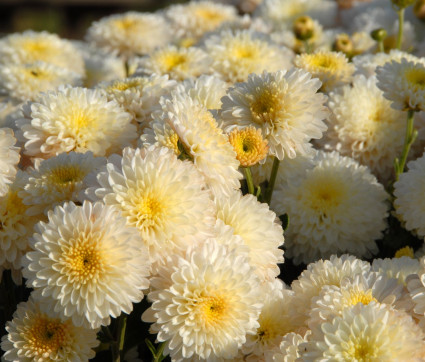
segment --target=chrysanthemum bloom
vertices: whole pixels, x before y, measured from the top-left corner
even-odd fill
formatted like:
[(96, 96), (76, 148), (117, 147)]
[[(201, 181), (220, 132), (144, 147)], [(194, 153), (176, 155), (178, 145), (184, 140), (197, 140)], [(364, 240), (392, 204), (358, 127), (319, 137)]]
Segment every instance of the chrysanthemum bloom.
[(336, 317), (330, 322), (322, 324), (321, 333), (310, 340), (305, 354), (301, 354), (304, 361), (328, 361), (332, 360), (341, 361), (419, 361), (423, 360), (425, 351), (424, 334), (421, 329), (409, 315), (403, 312), (394, 310), (385, 305), (379, 305), (373, 302), (367, 305), (360, 303), (350, 308), (345, 309), (340, 317)]
[(217, 210), (217, 218), (233, 228), (233, 233), (242, 237), (243, 241), (249, 250), (250, 264), (254, 267), (256, 272), (262, 281), (270, 281), (277, 277), (280, 271), (277, 264), (283, 263), (283, 250), (278, 248), (284, 244), (283, 230), (280, 224), (276, 222), (276, 214), (270, 210), (267, 204), (258, 202), (256, 198), (252, 195), (247, 195), (243, 196), (238, 190), (228, 197), (220, 197), (216, 198)]
[(378, 83), (378, 87), (383, 91), (386, 98), (393, 102), (392, 105), (395, 109), (421, 111), (425, 110), (425, 65), (421, 63), (415, 62), (402, 58), (400, 62), (394, 61), (388, 62), (381, 66), (377, 67), (376, 71)]
[(249, 126), (253, 126), (262, 130), (263, 135), (268, 142), (271, 154), (281, 160), (285, 157), (295, 158), (297, 154), (307, 155), (311, 150), (310, 139), (321, 138), (326, 128), (323, 120), (328, 114), (327, 109), (323, 104), (328, 98), (324, 95), (317, 92), (321, 84), (319, 80), (312, 78), (308, 72), (294, 68), (288, 72), (282, 70), (275, 73), (265, 72), (261, 75), (251, 74), (246, 83), (239, 83), (229, 90), (227, 95), (222, 99), (223, 103), (220, 116), (223, 121), (225, 130), (229, 131), (236, 127), (240, 128)]
[(247, 334), (255, 334), (259, 325), (257, 321), (262, 307), (258, 280), (250, 266), (246, 257), (229, 250), (226, 246), (220, 245), (213, 239), (209, 239), (203, 245), (189, 250), (184, 258), (180, 257), (162, 268), (157, 277), (152, 278), (153, 291), (149, 292), (148, 299), (154, 303), (142, 316), (143, 321), (155, 323), (151, 326), (151, 333), (157, 333), (157, 342), (167, 341), (164, 354), (170, 354), (173, 361), (182, 361), (190, 358), (206, 360), (212, 360), (235, 357), (238, 353), (238, 349), (245, 343)]
[(17, 165), (20, 159), (19, 148), (15, 147), (16, 139), (14, 136), (12, 129), (6, 128), (0, 128), (0, 196), (5, 195), (8, 189), (8, 185), (13, 182), (17, 171)]
[(299, 344), (306, 343), (309, 335), (308, 331), (304, 337), (302, 335), (292, 332), (287, 334), (283, 337), (281, 342), (279, 348), (274, 350), (271, 361), (276, 362), (294, 362), (298, 360), (301, 356), (299, 352)]
[(388, 208), (387, 200), (388, 196), (383, 187), (370, 172), (366, 167), (360, 165), (350, 158), (341, 156), (336, 152), (328, 153), (320, 152), (316, 158), (314, 168), (308, 170), (297, 179), (291, 179), (282, 187), (277, 185), (272, 203), (279, 216), (288, 213), (291, 224), (286, 233), (286, 244), (287, 252), (297, 264), (313, 262), (321, 258), (327, 258), (333, 254), (351, 253), (360, 257), (369, 257), (378, 251), (375, 241), (381, 238), (386, 227), (386, 220)]
[(161, 75), (169, 75), (171, 79), (182, 80), (190, 78), (195, 78), (203, 74), (211, 73), (211, 60), (206, 52), (197, 47), (179, 48), (173, 45), (169, 45), (155, 51), (144, 57), (138, 59), (137, 62), (138, 67), (135, 74), (148, 75), (156, 74)]
[(95, 357), (94, 348), (100, 343), (96, 338), (96, 330), (83, 327), (75, 326), (70, 319), (62, 320), (46, 310), (45, 306), (39, 304), (31, 298), (27, 302), (23, 302), (18, 305), (13, 317), (12, 321), (7, 322), (6, 327), (7, 334), (2, 338), (1, 347), (5, 353), (3, 357), (5, 361), (38, 362), (61, 361), (86, 361)]
[(33, 293), (35, 299), (49, 302), (53, 310), (63, 318), (72, 318), (74, 325), (94, 328), (110, 324), (110, 316), (118, 317), (121, 312), (130, 313), (133, 307), (132, 303), (139, 303), (143, 297), (143, 290), (149, 287), (148, 277), (150, 270), (149, 252), (144, 246), (137, 229), (126, 225), (126, 220), (117, 208), (97, 203), (84, 202), (81, 207), (70, 202), (56, 208), (48, 213), (49, 222), (36, 224), (36, 232), (30, 242), (33, 250), (25, 255), (23, 274), (27, 281), (27, 286), (35, 289)]
[(340, 286), (344, 278), (348, 277), (352, 278), (356, 275), (370, 271), (370, 264), (367, 262), (348, 255), (344, 255), (340, 257), (333, 256), (328, 260), (322, 260), (309, 264), (306, 270), (303, 271), (297, 280), (293, 281), (291, 286), (294, 293), (293, 307), (294, 317), (298, 320), (299, 326), (303, 326), (307, 327), (307, 323), (311, 310), (311, 305), (313, 298), (318, 296), (325, 285), (331, 285)]
[(133, 77), (101, 83), (96, 87), (103, 89), (107, 94), (108, 100), (114, 100), (122, 106), (124, 110), (131, 114), (134, 120), (145, 126), (151, 121), (151, 114), (155, 111), (161, 109), (159, 102), (160, 97), (168, 93), (176, 85), (175, 81), (169, 80), (168, 76), (163, 76), (153, 75), (149, 77)]
[(389, 278), (396, 278), (399, 282), (401, 284), (406, 286), (406, 278), (411, 274), (417, 274), (420, 272), (421, 268), (419, 261), (417, 259), (413, 259), (409, 257), (404, 256), (399, 258), (374, 259), (371, 267), (371, 271), (377, 272)]
[(232, 6), (221, 4), (211, 1), (197, 1), (184, 4), (180, 4), (169, 6), (165, 11), (165, 15), (179, 37), (185, 39), (192, 38), (196, 40), (206, 33), (214, 30), (224, 23), (237, 19), (237, 10)]
[(84, 198), (84, 192), (88, 185), (85, 179), (90, 172), (98, 172), (102, 166), (106, 165), (106, 159), (102, 157), (95, 158), (91, 152), (81, 153), (70, 152), (69, 154), (63, 153), (57, 156), (44, 160), (33, 169), (28, 172), (28, 179), (24, 188), (19, 194), (22, 199), (24, 204), (29, 206), (26, 212), (29, 215), (38, 215), (43, 213), (47, 214), (47, 211), (66, 201), (82, 202)]
[(261, 129), (257, 129), (253, 126), (249, 126), (249, 127), (241, 129), (234, 129), (229, 135), (229, 140), (233, 147), (236, 153), (236, 157), (240, 163), (242, 167), (249, 167), (254, 165), (264, 160), (268, 154), (268, 150), (267, 141), (263, 138), (261, 133)]
[(290, 69), (293, 55), (291, 51), (285, 47), (281, 47), (273, 43), (262, 34), (249, 31), (239, 31), (233, 32), (229, 30), (225, 30), (218, 34), (213, 34), (205, 40), (206, 49), (213, 62), (212, 66), (214, 70), (222, 76), (225, 81), (232, 83), (246, 81), (249, 74), (254, 73), (258, 74), (266, 70), (272, 72), (282, 69)]
[(142, 136), (145, 145), (153, 144), (171, 148), (181, 158), (191, 160), (202, 174), (215, 195), (229, 195), (240, 188), (239, 180), (243, 177), (238, 171), (239, 163), (236, 158), (236, 154), (226, 135), (218, 125), (212, 114), (200, 103), (183, 92), (173, 92), (170, 98), (164, 98), (160, 100), (162, 107), (162, 112), (155, 115), (151, 127), (145, 130), (146, 134)]
[(321, 91), (328, 92), (339, 86), (349, 83), (352, 79), (355, 68), (355, 66), (349, 62), (348, 58), (342, 52), (320, 51), (312, 54), (302, 54), (297, 56), (294, 61), (295, 66), (305, 70), (312, 74), (312, 76), (320, 79), (322, 83)]
[(215, 207), (210, 198), (210, 193), (206, 188), (205, 182), (202, 176), (191, 163), (181, 161), (169, 150), (165, 148), (151, 148), (146, 150), (125, 148), (122, 156), (107, 165), (107, 172), (103, 172), (98, 175), (99, 188), (94, 188), (95, 195), (109, 205), (114, 205), (120, 209), (128, 224), (138, 228), (144, 243), (149, 247), (151, 260), (155, 262), (171, 254), (177, 249), (184, 250), (191, 244), (211, 236), (215, 222)]
[(38, 61), (30, 64), (14, 63), (7, 64), (0, 66), (0, 86), (9, 96), (21, 102), (30, 100), (33, 101), (40, 92), (44, 92), (58, 88), (61, 84), (68, 84), (74, 86), (82, 85), (82, 80), (81, 75), (67, 69), (53, 65), (54, 64)]
[(36, 32), (29, 30), (22, 33), (15, 33), (5, 37), (0, 40), (0, 59), (2, 64), (10, 64), (15, 63), (26, 64), (41, 61), (74, 71), (82, 76), (84, 75), (84, 62), (81, 54), (71, 42), (64, 39), (60, 39), (56, 34), (51, 34), (47, 32)]
[(22, 199), (18, 193), (23, 190), (28, 178), (27, 174), (21, 171), (18, 171), (16, 179), (8, 188), (6, 194), (0, 197), (0, 266), (6, 263), (10, 263), (15, 270), (21, 268), (21, 259), (29, 247), (28, 239), (33, 233), (34, 226), (41, 218), (26, 215), (26, 211), (28, 210), (28, 206), (24, 204)]
[(409, 292), (410, 297), (413, 302), (413, 307), (414, 317), (418, 318), (421, 326), (425, 331), (425, 258), (422, 258), (420, 261), (419, 267), (415, 274), (414, 272), (406, 278), (405, 283)]
[(24, 118), (19, 119), (17, 123), (26, 141), (25, 146), (25, 153), (30, 156), (35, 156), (43, 158), (48, 158), (64, 152), (76, 151), (82, 153), (89, 151), (93, 152), (94, 156), (101, 156), (119, 151), (133, 140), (137, 138), (136, 127), (130, 123), (132, 118), (130, 114), (126, 112), (114, 101), (108, 101), (106, 96), (102, 91), (82, 88), (60, 87), (59, 90), (41, 94), (36, 101), (23, 106)]
[[(329, 107), (333, 112), (328, 122), (329, 130), (319, 142), (324, 143), (326, 148), (338, 151), (341, 155), (351, 157), (363, 165), (368, 166), (375, 175), (381, 180), (386, 181), (390, 179), (394, 168), (394, 159), (402, 153), (404, 138), (399, 136), (405, 133), (405, 124), (406, 114), (391, 107), (391, 102), (384, 98), (382, 92), (376, 85), (376, 78), (372, 77), (356, 76), (353, 81), (353, 86), (348, 85), (340, 88), (338, 92), (330, 93)], [(423, 149), (423, 144), (417, 148)], [(415, 128), (419, 128), (418, 121)]]
[(142, 55), (150, 53), (156, 48), (167, 45), (171, 39), (171, 32), (163, 16), (158, 14), (139, 13), (131, 11), (126, 13), (113, 15), (105, 17), (93, 23), (87, 31), (86, 37), (87, 41), (102, 49), (127, 58), (137, 55)]
[(394, 201), (395, 211), (401, 218), (405, 222), (404, 227), (408, 230), (414, 231), (416, 233), (421, 237), (425, 237), (425, 222), (424, 218), (425, 208), (424, 201), (425, 203), (425, 186), (423, 183), (423, 178), (425, 174), (425, 154), (421, 157), (408, 163), (408, 171), (401, 174), (398, 181), (394, 185), (394, 195), (396, 198)]

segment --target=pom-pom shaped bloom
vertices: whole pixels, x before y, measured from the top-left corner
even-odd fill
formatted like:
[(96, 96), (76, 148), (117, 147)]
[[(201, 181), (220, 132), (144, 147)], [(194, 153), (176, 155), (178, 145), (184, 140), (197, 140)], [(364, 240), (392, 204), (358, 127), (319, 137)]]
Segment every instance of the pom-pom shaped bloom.
[(274, 349), (272, 356), (272, 362), (294, 362), (298, 360), (301, 356), (298, 348), (301, 343), (306, 343), (309, 333), (306, 333), (304, 337), (300, 334), (294, 333), (292, 332), (287, 334), (283, 337), (278, 349)]
[(31, 297), (28, 302), (23, 302), (18, 305), (13, 317), (12, 321), (7, 322), (6, 327), (7, 334), (2, 338), (1, 347), (5, 353), (3, 357), (4, 361), (37, 362), (64, 361), (87, 361), (95, 356), (94, 348), (100, 343), (96, 338), (96, 330), (75, 326), (70, 319), (61, 320), (58, 316), (51, 313), (46, 310), (46, 306), (35, 302)]
[(101, 157), (95, 158), (90, 151), (84, 154), (71, 152), (69, 154), (65, 153), (59, 155), (42, 161), (32, 170), (28, 172), (28, 179), (24, 188), (19, 194), (25, 205), (31, 206), (26, 210), (27, 215), (38, 215), (49, 210), (66, 201), (82, 202), (84, 198), (84, 192), (88, 185), (85, 179), (92, 172), (97, 173), (106, 163), (106, 159)]
[(229, 133), (229, 140), (233, 147), (236, 153), (236, 157), (240, 163), (242, 167), (250, 167), (262, 161), (267, 157), (268, 151), (267, 141), (262, 137), (261, 130), (252, 126), (241, 129), (235, 129)]
[(5, 37), (0, 40), (0, 62), (3, 64), (30, 64), (39, 61), (50, 63), (56, 66), (70, 70), (82, 76), (84, 75), (84, 63), (82, 55), (78, 50), (71, 42), (64, 39), (60, 39), (56, 34), (51, 34), (47, 32), (36, 32), (29, 30), (22, 33), (14, 33)]
[(378, 82), (378, 87), (383, 91), (386, 98), (393, 102), (392, 105), (395, 109), (421, 111), (425, 111), (425, 66), (423, 63), (411, 61), (403, 57), (400, 62), (394, 61), (388, 62), (381, 66), (377, 67), (376, 71)]
[(327, 108), (323, 105), (327, 97), (317, 92), (321, 84), (318, 79), (312, 79), (310, 73), (294, 68), (288, 72), (280, 71), (273, 73), (264, 72), (260, 75), (251, 74), (246, 82), (237, 84), (229, 90), (227, 95), (221, 99), (223, 103), (220, 115), (226, 130), (230, 130), (236, 127), (242, 127), (253, 126), (260, 129), (267, 140), (270, 148), (270, 153), (281, 160), (285, 157), (295, 158), (297, 154), (306, 154), (312, 151), (309, 142), (312, 138), (321, 138), (323, 133), (326, 129), (323, 119), (327, 116)]
[(401, 174), (398, 181), (394, 185), (394, 195), (396, 198), (394, 202), (396, 212), (405, 223), (404, 225), (407, 230), (412, 230), (420, 236), (425, 237), (425, 221), (424, 217), (425, 213), (425, 186), (422, 180), (425, 175), (425, 154), (421, 157), (408, 163), (408, 171)]
[(138, 228), (144, 243), (148, 246), (153, 263), (171, 254), (177, 249), (184, 250), (190, 245), (211, 236), (215, 222), (215, 208), (202, 176), (191, 163), (181, 161), (169, 150), (165, 148), (151, 148), (146, 150), (125, 148), (122, 157), (117, 158), (107, 165), (107, 172), (102, 172), (97, 176), (100, 187), (93, 189), (97, 197), (101, 199), (108, 205), (114, 205), (120, 209), (128, 224)]
[(321, 79), (322, 85), (321, 91), (328, 92), (332, 90), (336, 87), (350, 82), (355, 69), (353, 64), (349, 63), (348, 59), (342, 52), (321, 51), (315, 52), (317, 53), (309, 54), (305, 53), (297, 56), (294, 61), (295, 66), (303, 69), (311, 73), (313, 77)]
[(166, 45), (171, 40), (171, 32), (163, 16), (158, 14), (148, 14), (131, 11), (126, 13), (108, 16), (101, 19), (93, 23), (87, 31), (86, 39), (95, 46), (127, 58), (137, 55), (142, 55), (150, 53), (156, 48)]
[(261, 280), (271, 281), (280, 273), (277, 263), (283, 263), (283, 250), (278, 248), (284, 244), (283, 230), (280, 224), (276, 223), (276, 214), (270, 210), (267, 204), (258, 202), (256, 198), (252, 195), (248, 195), (242, 196), (241, 192), (235, 192), (229, 197), (219, 197), (216, 199), (217, 209), (217, 218), (233, 228), (233, 233), (240, 236), (249, 250), (250, 263), (255, 269)]
[(33, 251), (27, 252), (23, 273), (27, 281), (27, 286), (34, 288), (34, 299), (47, 301), (62, 318), (72, 318), (74, 325), (94, 328), (110, 324), (110, 316), (118, 317), (121, 312), (130, 313), (133, 307), (132, 303), (139, 303), (143, 297), (143, 289), (147, 289), (149, 285), (148, 277), (150, 270), (148, 250), (144, 247), (137, 229), (126, 225), (126, 220), (116, 208), (97, 203), (84, 202), (81, 207), (70, 202), (56, 208), (48, 213), (49, 222), (36, 224), (36, 232), (30, 241)]
[(152, 278), (152, 290), (147, 297), (154, 303), (142, 316), (145, 322), (155, 322), (151, 327), (151, 332), (157, 333), (157, 341), (168, 341), (165, 348), (165, 353), (170, 355), (174, 361), (182, 361), (190, 358), (208, 360), (214, 360), (222, 358), (232, 358), (236, 356), (240, 347), (245, 343), (247, 334), (255, 334), (259, 325), (257, 321), (262, 307), (259, 292), (259, 283), (245, 256), (229, 250), (226, 246), (220, 245), (213, 239), (209, 239), (201, 247), (190, 249), (184, 258), (180, 257), (160, 270), (159, 276)]
[(273, 43), (261, 34), (250, 31), (238, 31), (234, 32), (225, 30), (219, 34), (213, 34), (205, 40), (206, 48), (209, 55), (213, 61), (212, 68), (222, 76), (225, 81), (232, 83), (246, 81), (249, 74), (254, 73), (259, 74), (266, 70), (272, 72), (282, 69), (290, 69), (293, 55), (289, 49), (279, 46)]
[(360, 257), (369, 257), (378, 250), (375, 240), (380, 238), (386, 226), (387, 209), (387, 193), (368, 169), (349, 158), (340, 156), (337, 152), (330, 153), (320, 152), (316, 158), (314, 167), (307, 170), (296, 179), (290, 179), (284, 186), (275, 190), (272, 207), (280, 215), (288, 213), (291, 224), (286, 233), (287, 254), (294, 258), (295, 263), (308, 263), (323, 258), (327, 258), (333, 254), (351, 253)]
[(136, 127), (130, 123), (132, 116), (126, 112), (114, 101), (108, 101), (106, 96), (102, 91), (82, 88), (60, 87), (59, 90), (41, 94), (35, 102), (26, 104), (23, 108), (24, 118), (19, 119), (17, 123), (21, 130), (26, 141), (24, 150), (27, 155), (47, 158), (65, 152), (75, 151), (83, 153), (91, 150), (96, 157), (119, 151), (137, 137)]
[(8, 128), (0, 128), (0, 196), (5, 195), (8, 189), (8, 185), (13, 182), (14, 179), (17, 172), (17, 165), (20, 159), (19, 148), (15, 147), (16, 139), (14, 135), (12, 130)]

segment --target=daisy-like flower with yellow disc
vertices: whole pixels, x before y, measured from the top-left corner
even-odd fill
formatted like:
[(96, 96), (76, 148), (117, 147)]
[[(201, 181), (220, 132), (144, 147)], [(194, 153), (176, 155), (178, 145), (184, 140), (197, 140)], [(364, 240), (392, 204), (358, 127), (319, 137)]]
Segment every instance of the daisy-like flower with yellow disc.
[(74, 325), (95, 328), (110, 324), (110, 316), (118, 317), (121, 312), (130, 313), (133, 307), (132, 303), (139, 303), (143, 297), (143, 290), (149, 287), (150, 264), (148, 250), (144, 246), (137, 229), (126, 225), (126, 220), (118, 209), (98, 202), (93, 204), (86, 201), (80, 207), (71, 202), (57, 207), (48, 213), (49, 222), (37, 224), (35, 233), (30, 241), (32, 250), (25, 255), (23, 274), (27, 281), (27, 286), (35, 289), (33, 295), (36, 300), (46, 301), (61, 318), (71, 318)]
[(247, 30), (238, 30), (234, 32), (228, 30), (224, 30), (218, 34), (213, 34), (205, 39), (206, 51), (212, 59), (212, 68), (219, 74), (229, 83), (242, 82), (247, 80), (249, 74), (254, 73), (259, 74), (266, 70), (270, 72), (276, 71), (280, 69), (288, 69), (292, 67), (291, 63), (293, 56), (292, 50), (276, 45), (263, 34)]
[(305, 53), (297, 56), (294, 61), (296, 67), (303, 69), (312, 74), (313, 77), (319, 78), (322, 83), (321, 90), (325, 92), (331, 91), (337, 87), (348, 83), (352, 80), (352, 76), (355, 70), (355, 66), (349, 62), (348, 58), (342, 52), (318, 51), (316, 53), (310, 54)]
[(85, 73), (84, 66), (84, 61), (82, 55), (74, 45), (69, 41), (60, 38), (55, 34), (51, 34), (47, 32), (36, 32), (29, 30), (22, 33), (14, 33), (5, 37), (0, 40), (0, 64), (12, 64), (16, 63), (25, 64), (40, 61), (52, 64), (59, 67), (65, 68), (78, 74), (82, 77)]
[(403, 362), (414, 361), (422, 361), (425, 355), (424, 334), (422, 330), (410, 316), (404, 312), (393, 310), (385, 305), (380, 305), (372, 302), (366, 305), (359, 303), (352, 307), (344, 310), (341, 316), (336, 317), (331, 321), (322, 325), (320, 330), (320, 334), (310, 339), (308, 343), (300, 346), (305, 348), (306, 352), (301, 354), (303, 361), (397, 361)]
[(182, 80), (198, 77), (203, 74), (211, 73), (211, 60), (206, 52), (199, 48), (194, 47), (182, 48), (178, 48), (172, 45), (168, 45), (155, 51), (144, 57), (138, 59), (137, 62), (138, 67), (136, 71), (136, 75), (150, 75), (154, 74), (163, 75), (169, 75), (171, 79)]
[(191, 163), (178, 160), (176, 155), (167, 148), (133, 149), (125, 148), (122, 157), (111, 157), (106, 172), (101, 172), (97, 177), (100, 187), (88, 190), (92, 198), (96, 197), (103, 200), (106, 205), (114, 205), (120, 209), (128, 224), (138, 229), (144, 244), (148, 246), (152, 263), (158, 262), (177, 250), (185, 250), (189, 245), (212, 235), (215, 222), (215, 208), (202, 176), (196, 168)]
[(40, 92), (44, 92), (58, 88), (61, 84), (68, 84), (74, 86), (82, 85), (82, 79), (80, 75), (65, 68), (62, 68), (46, 62), (39, 61), (31, 64), (12, 63), (4, 65), (0, 68), (0, 86), (9, 96), (21, 102), (26, 101), (34, 101)]
[(241, 167), (249, 167), (254, 165), (262, 161), (266, 158), (268, 151), (267, 140), (263, 139), (261, 132), (261, 129), (257, 129), (252, 126), (242, 129), (235, 129), (229, 133), (229, 140), (233, 147), (236, 153), (236, 157), (240, 163)]
[(48, 158), (64, 152), (73, 151), (83, 153), (90, 151), (96, 156), (102, 156), (119, 151), (137, 137), (136, 126), (130, 123), (132, 118), (130, 114), (126, 112), (114, 101), (109, 101), (104, 93), (100, 90), (93, 90), (84, 88), (63, 86), (56, 91), (41, 94), (35, 102), (24, 104), (23, 109), (24, 117), (16, 121), (25, 140), (25, 153), (30, 156)]
[(192, 358), (196, 360), (218, 360), (236, 357), (239, 349), (246, 340), (246, 334), (255, 334), (259, 325), (257, 321), (262, 307), (261, 298), (259, 294), (259, 281), (253, 272), (245, 256), (229, 250), (225, 245), (219, 245), (215, 239), (208, 239), (202, 246), (189, 249), (184, 257), (170, 259), (156, 277), (152, 278), (152, 287), (148, 297), (153, 305), (142, 314), (143, 321), (155, 323), (151, 326), (151, 333), (157, 333), (157, 342), (167, 341), (164, 352), (170, 355), (173, 361), (182, 361)]
[(97, 47), (121, 56), (126, 59), (139, 55), (147, 54), (159, 47), (165, 46), (171, 39), (171, 32), (163, 16), (159, 14), (140, 13), (133, 11), (125, 13), (113, 15), (105, 17), (93, 23), (88, 30), (86, 36), (87, 41)]
[(321, 85), (319, 80), (311, 77), (308, 72), (294, 68), (288, 72), (282, 71), (271, 73), (265, 72), (260, 75), (251, 74), (246, 82), (237, 84), (229, 90), (226, 96), (222, 98), (222, 106), (220, 115), (224, 127), (228, 132), (235, 128), (240, 128), (251, 126), (262, 130), (264, 137), (268, 142), (270, 153), (281, 160), (285, 157), (295, 158), (297, 154), (307, 155), (311, 150), (310, 139), (321, 138), (326, 126), (323, 120), (328, 114), (327, 109), (324, 104), (328, 97), (317, 92)]
[(285, 244), (289, 256), (293, 257), (295, 263), (307, 263), (336, 254), (351, 253), (360, 257), (369, 257), (378, 251), (375, 241), (381, 238), (386, 227), (386, 220), (388, 209), (387, 199), (388, 195), (368, 169), (349, 158), (340, 156), (337, 152), (327, 153), (322, 151), (316, 156), (315, 167), (300, 174), (298, 179), (293, 178), (283, 185), (277, 185), (272, 202), (272, 208), (280, 215), (287, 213), (291, 221), (291, 227), (286, 231)]
[(425, 64), (412, 61), (402, 58), (400, 62), (394, 61), (388, 62), (381, 66), (377, 67), (376, 71), (378, 82), (378, 87), (383, 91), (386, 98), (393, 102), (392, 105), (395, 109), (421, 111), (425, 111)]
[(17, 165), (20, 161), (19, 148), (14, 146), (17, 141), (11, 128), (0, 128), (0, 197), (7, 193), (8, 185), (13, 182), (14, 179), (17, 172)]
[(106, 163), (106, 159), (102, 157), (95, 158), (91, 152), (83, 153), (69, 152), (71, 153), (63, 153), (57, 156), (42, 161), (33, 169), (28, 171), (28, 179), (24, 188), (19, 194), (25, 205), (29, 206), (26, 212), (29, 215), (39, 215), (43, 213), (47, 214), (47, 211), (66, 201), (82, 202), (84, 198), (84, 191), (88, 186), (86, 178), (91, 172), (98, 172)]
[(61, 320), (58, 316), (46, 309), (46, 305), (35, 302), (31, 296), (28, 302), (23, 302), (18, 305), (13, 317), (12, 321), (7, 322), (6, 327), (7, 334), (2, 338), (1, 347), (5, 353), (3, 357), (4, 361), (39, 362), (62, 361), (87, 361), (95, 356), (94, 348), (100, 343), (96, 338), (96, 330), (83, 327), (75, 326), (70, 319)]

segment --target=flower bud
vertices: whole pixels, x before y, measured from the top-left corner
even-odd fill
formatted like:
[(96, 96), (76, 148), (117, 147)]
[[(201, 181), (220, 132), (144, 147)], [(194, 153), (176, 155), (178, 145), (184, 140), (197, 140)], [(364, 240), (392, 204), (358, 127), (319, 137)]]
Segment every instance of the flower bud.
[(416, 17), (421, 20), (424, 21), (425, 21), (425, 0), (417, 0), (414, 6), (413, 11)]
[(295, 36), (298, 40), (305, 41), (313, 37), (314, 33), (314, 23), (312, 19), (308, 16), (301, 16), (296, 19), (293, 25), (293, 31)]
[(373, 39), (378, 42), (382, 42), (387, 36), (388, 35), (386, 30), (383, 28), (379, 28), (372, 31), (371, 34), (372, 39)]
[(342, 52), (346, 54), (351, 54), (353, 51), (354, 47), (349, 35), (345, 34), (338, 34), (333, 44), (333, 50)]
[(413, 5), (415, 2), (415, 0), (391, 0), (393, 4), (399, 8), (399, 9), (403, 9), (408, 7), (409, 6)]

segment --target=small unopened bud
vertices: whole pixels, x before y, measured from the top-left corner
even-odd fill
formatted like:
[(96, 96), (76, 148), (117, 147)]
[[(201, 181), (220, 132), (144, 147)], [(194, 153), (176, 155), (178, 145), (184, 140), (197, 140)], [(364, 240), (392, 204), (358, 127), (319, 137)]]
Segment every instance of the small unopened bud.
[(293, 26), (293, 30), (295, 37), (299, 40), (304, 41), (308, 40), (313, 37), (314, 33), (314, 23), (312, 19), (308, 16), (302, 16), (298, 18), (294, 22)]
[(353, 51), (354, 47), (349, 35), (345, 34), (338, 34), (333, 44), (333, 50), (336, 51), (342, 52), (346, 54), (351, 54)]
[(415, 2), (415, 0), (391, 0), (393, 4), (399, 8), (399, 9), (403, 9), (408, 7), (409, 6), (413, 5)]
[(416, 17), (421, 20), (424, 21), (425, 21), (425, 0), (417, 0), (414, 6), (413, 11)]
[(388, 35), (386, 30), (383, 28), (379, 28), (372, 31), (371, 34), (372, 39), (373, 39), (378, 42), (382, 42), (387, 36)]
[(261, 130), (251, 126), (243, 129), (236, 129), (229, 134), (229, 140), (233, 147), (236, 153), (236, 157), (239, 161), (242, 167), (249, 167), (254, 165), (265, 158), (267, 156), (268, 152), (267, 140), (262, 137)]

